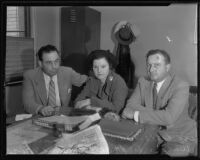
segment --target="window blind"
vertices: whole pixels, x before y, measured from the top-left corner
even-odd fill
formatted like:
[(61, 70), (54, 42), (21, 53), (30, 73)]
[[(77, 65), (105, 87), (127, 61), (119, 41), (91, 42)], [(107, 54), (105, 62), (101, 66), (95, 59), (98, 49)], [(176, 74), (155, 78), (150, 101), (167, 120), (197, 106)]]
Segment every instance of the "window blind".
[(7, 36), (21, 37), (25, 37), (26, 28), (25, 27), (25, 7), (7, 7)]
[(13, 82), (18, 80), (22, 80), (23, 73), (25, 70), (34, 68), (34, 42), (33, 38), (14, 37), (6, 37), (6, 64), (5, 71), (6, 83), (8, 83)]

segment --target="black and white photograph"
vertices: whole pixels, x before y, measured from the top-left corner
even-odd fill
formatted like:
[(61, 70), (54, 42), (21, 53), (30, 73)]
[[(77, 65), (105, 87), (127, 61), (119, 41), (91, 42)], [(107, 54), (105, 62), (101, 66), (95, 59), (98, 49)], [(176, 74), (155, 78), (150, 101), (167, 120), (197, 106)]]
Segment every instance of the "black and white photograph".
[(121, 3), (102, 3), (93, 1), (86, 3), (74, 1), (69, 3), (49, 1), (50, 2), (6, 2), (1, 4), (2, 13), (1, 56), (2, 90), (1, 122), (4, 137), (1, 138), (5, 158), (14, 155), (100, 155), (129, 155), (141, 157), (150, 156), (181, 158), (195, 158), (200, 157), (198, 143), (198, 78), (198, 46), (199, 6), (198, 2), (184, 3), (168, 2), (162, 3), (141, 3), (137, 2)]

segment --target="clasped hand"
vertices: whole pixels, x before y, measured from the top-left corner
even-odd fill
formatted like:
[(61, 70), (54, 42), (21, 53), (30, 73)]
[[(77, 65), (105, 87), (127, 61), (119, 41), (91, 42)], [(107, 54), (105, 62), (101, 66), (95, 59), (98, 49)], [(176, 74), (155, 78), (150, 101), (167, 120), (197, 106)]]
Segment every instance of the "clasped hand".
[(120, 116), (117, 114), (113, 112), (107, 112), (104, 116), (104, 118), (115, 121), (120, 121)]
[(134, 111), (130, 108), (125, 108), (122, 114), (122, 117), (126, 119), (133, 119), (134, 117)]
[(48, 106), (46, 106), (42, 108), (38, 111), (44, 116), (50, 116), (54, 114), (56, 110), (56, 107)]

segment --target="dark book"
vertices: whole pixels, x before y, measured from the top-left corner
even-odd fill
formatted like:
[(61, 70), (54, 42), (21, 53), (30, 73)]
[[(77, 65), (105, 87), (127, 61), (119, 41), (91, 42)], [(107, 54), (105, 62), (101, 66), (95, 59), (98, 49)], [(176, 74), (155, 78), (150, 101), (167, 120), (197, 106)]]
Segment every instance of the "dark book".
[(34, 154), (39, 154), (47, 152), (49, 152), (47, 151), (54, 147), (56, 143), (57, 137), (55, 137), (50, 134), (37, 140), (28, 144), (28, 145)]
[(102, 118), (99, 124), (101, 127), (102, 131), (105, 136), (109, 136), (122, 139), (125, 140), (132, 141), (141, 133), (143, 129), (143, 125), (135, 123), (134, 121), (130, 120), (121, 119), (120, 121), (114, 121), (104, 118), (103, 120)]

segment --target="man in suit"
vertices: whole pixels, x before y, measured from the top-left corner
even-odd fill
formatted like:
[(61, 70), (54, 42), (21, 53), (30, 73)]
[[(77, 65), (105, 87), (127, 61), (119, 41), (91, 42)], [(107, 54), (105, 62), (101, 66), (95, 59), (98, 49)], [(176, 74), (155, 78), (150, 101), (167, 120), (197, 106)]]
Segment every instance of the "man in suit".
[(58, 51), (56, 47), (52, 45), (47, 45), (40, 48), (37, 54), (39, 62), (39, 67), (31, 70), (26, 71), (24, 74), (23, 88), (22, 95), (24, 107), (27, 112), (34, 114), (40, 114), (44, 116), (48, 116), (52, 115), (56, 111), (65, 111), (68, 107), (71, 95), (71, 91), (72, 85), (81, 86), (87, 79), (87, 75), (81, 75), (73, 70), (73, 69), (68, 67), (60, 66), (60, 56)]
[(188, 111), (188, 107), (189, 87), (187, 82), (185, 82), (174, 75), (169, 73), (171, 67), (169, 54), (163, 50), (155, 49), (157, 50), (151, 50), (147, 53), (146, 57), (147, 69), (147, 73), (148, 77), (143, 77), (138, 80), (138, 83), (136, 88), (128, 101), (126, 106), (121, 116), (128, 119), (132, 119), (137, 122), (145, 124), (150, 124), (158, 126), (158, 131), (156, 136), (157, 144), (156, 146), (151, 146), (150, 150), (154, 149), (154, 153), (158, 153), (165, 154), (173, 156), (184, 156), (193, 153), (194, 149), (197, 144), (197, 131), (196, 122), (189, 118)]

